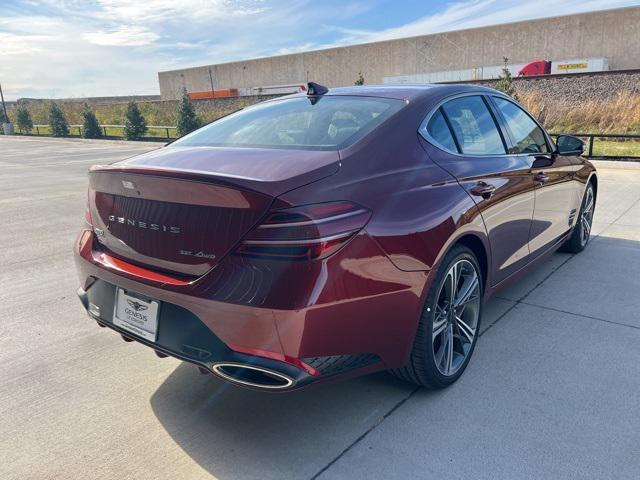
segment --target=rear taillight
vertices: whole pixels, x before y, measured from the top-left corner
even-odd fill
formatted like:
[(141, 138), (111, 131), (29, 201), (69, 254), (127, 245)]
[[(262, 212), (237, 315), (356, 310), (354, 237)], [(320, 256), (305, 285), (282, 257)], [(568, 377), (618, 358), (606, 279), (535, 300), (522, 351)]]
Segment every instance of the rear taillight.
[(327, 257), (336, 251), (365, 226), (372, 213), (365, 208), (350, 202), (340, 201), (289, 208), (270, 212), (262, 223), (251, 231), (243, 240), (236, 253), (241, 255), (286, 260), (313, 260)]

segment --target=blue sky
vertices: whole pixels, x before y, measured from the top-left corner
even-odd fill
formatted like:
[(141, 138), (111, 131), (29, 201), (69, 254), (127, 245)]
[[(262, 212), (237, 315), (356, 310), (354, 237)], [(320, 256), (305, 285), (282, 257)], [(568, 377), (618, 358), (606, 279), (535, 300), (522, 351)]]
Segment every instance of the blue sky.
[(543, 0), (524, 2), (509, 0), (461, 0), (452, 2), (383, 0), (356, 1), (340, 0), (144, 0), (135, 1), (113, 0), (0, 0), (0, 80), (7, 99), (30, 96), (50, 98), (158, 93), (157, 71), (373, 41), (509, 22), (640, 4), (640, 0)]

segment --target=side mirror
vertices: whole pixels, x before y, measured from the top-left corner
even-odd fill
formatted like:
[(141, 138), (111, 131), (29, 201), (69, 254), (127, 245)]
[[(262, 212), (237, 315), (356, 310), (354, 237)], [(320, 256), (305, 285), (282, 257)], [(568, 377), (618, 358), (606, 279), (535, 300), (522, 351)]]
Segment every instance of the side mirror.
[(558, 154), (568, 156), (582, 155), (584, 151), (585, 147), (584, 142), (580, 139), (576, 137), (568, 135), (561, 135), (556, 138), (557, 152)]

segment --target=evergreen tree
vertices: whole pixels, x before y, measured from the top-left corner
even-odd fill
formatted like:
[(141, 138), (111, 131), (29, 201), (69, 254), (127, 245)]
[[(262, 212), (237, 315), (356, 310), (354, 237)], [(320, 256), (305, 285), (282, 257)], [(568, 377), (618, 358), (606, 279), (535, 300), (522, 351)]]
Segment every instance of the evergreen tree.
[(16, 121), (18, 129), (21, 133), (30, 133), (33, 128), (33, 123), (32, 119), (28, 110), (25, 105), (19, 105), (16, 111)]
[(196, 114), (194, 106), (188, 96), (186, 89), (184, 88), (182, 98), (178, 105), (177, 122), (176, 126), (178, 136), (183, 136), (198, 128), (202, 125), (201, 119)]
[(84, 109), (82, 113), (83, 123), (83, 138), (100, 138), (104, 135), (95, 114), (89, 107), (86, 103)]
[(358, 77), (357, 79), (354, 83), (355, 86), (360, 86), (364, 85), (365, 81), (365, 80), (361, 71), (358, 73)]
[(514, 86), (512, 76), (509, 70), (508, 65), (508, 57), (503, 57), (504, 64), (502, 69), (502, 73), (498, 80), (493, 87), (494, 88), (508, 95), (517, 100), (518, 100), (517, 94)]
[(69, 126), (66, 118), (63, 111), (59, 107), (55, 102), (52, 102), (49, 108), (49, 112), (48, 119), (51, 132), (52, 135), (57, 137), (69, 135)]
[(147, 130), (146, 120), (141, 113), (136, 103), (132, 101), (128, 105), (126, 115), (124, 133), (127, 140), (138, 140), (142, 139)]

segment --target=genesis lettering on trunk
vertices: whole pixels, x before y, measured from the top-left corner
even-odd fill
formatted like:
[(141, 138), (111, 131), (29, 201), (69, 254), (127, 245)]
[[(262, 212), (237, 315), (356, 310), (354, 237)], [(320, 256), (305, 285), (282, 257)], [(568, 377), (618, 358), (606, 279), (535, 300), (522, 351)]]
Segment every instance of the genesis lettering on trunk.
[(154, 231), (160, 231), (170, 233), (177, 234), (181, 233), (181, 228), (176, 226), (170, 226), (162, 225), (146, 221), (132, 219), (110, 215), (108, 218), (109, 222), (115, 222), (126, 225), (143, 229), (146, 229)]

